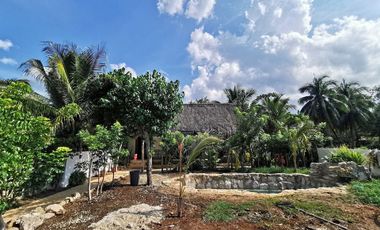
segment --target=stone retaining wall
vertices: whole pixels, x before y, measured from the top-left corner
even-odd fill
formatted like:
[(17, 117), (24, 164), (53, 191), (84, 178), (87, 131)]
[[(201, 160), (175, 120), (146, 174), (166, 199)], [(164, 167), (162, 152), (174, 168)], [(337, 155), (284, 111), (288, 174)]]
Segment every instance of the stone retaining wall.
[(328, 163), (311, 163), (310, 175), (302, 174), (287, 174), (279, 173), (273, 174), (251, 173), (224, 173), (220, 174), (214, 173), (191, 173), (186, 176), (186, 185), (198, 189), (256, 189), (274, 191), (289, 189), (299, 189), (335, 186), (344, 181), (355, 179), (364, 180), (369, 179), (368, 171), (362, 166), (358, 166), (353, 162), (344, 162), (337, 165), (331, 165)]

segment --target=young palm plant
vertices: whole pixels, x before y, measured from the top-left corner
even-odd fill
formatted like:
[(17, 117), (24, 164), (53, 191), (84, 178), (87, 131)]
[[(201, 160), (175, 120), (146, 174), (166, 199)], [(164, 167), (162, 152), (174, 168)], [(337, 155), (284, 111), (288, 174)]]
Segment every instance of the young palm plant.
[(186, 179), (186, 174), (191, 165), (195, 162), (200, 155), (209, 147), (214, 145), (220, 142), (219, 138), (212, 136), (208, 136), (210, 137), (206, 137), (197, 144), (191, 152), (189, 156), (186, 164), (184, 169), (184, 173), (180, 176), (179, 181), (179, 194), (177, 206), (177, 213), (178, 217), (182, 217), (183, 203), (183, 198), (185, 193)]

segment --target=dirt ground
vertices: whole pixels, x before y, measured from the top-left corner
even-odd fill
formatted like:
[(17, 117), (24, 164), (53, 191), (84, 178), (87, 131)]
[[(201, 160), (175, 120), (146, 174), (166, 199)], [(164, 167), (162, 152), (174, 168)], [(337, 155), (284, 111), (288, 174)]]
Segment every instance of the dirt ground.
[[(345, 218), (331, 220), (350, 229), (380, 229), (375, 220), (380, 213), (380, 209), (370, 206), (361, 204), (348, 194), (344, 187), (336, 188), (310, 189), (293, 191), (277, 194), (258, 194), (246, 191), (230, 190), (187, 190), (184, 204), (183, 217), (177, 218), (176, 213), (177, 203), (175, 175), (154, 175), (155, 187), (141, 186), (133, 187), (129, 186), (129, 178), (125, 177), (113, 187), (108, 187), (104, 193), (89, 203), (85, 198), (65, 206), (66, 214), (47, 220), (38, 230), (69, 229), (88, 229), (89, 225), (102, 219), (107, 213), (142, 203), (163, 207), (165, 219), (160, 223), (151, 224), (151, 229), (261, 229), (277, 229), (281, 230), (300, 229), (339, 229), (331, 225), (301, 212), (291, 213), (273, 204), (274, 199), (281, 202), (298, 202), (321, 201), (342, 212)], [(238, 216), (235, 220), (228, 222), (208, 222), (204, 220), (204, 212), (207, 206), (214, 201), (222, 201), (237, 203), (252, 201), (252, 205), (246, 210), (244, 215)]]

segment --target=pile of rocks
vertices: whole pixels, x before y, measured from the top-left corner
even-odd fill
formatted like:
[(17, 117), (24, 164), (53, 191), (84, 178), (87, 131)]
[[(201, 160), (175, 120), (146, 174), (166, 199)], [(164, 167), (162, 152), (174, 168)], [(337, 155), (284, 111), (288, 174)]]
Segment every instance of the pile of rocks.
[(80, 193), (76, 193), (71, 196), (72, 197), (67, 197), (62, 201), (60, 203), (48, 205), (46, 208), (38, 207), (29, 213), (18, 217), (14, 222), (9, 224), (13, 227), (11, 227), (7, 229), (16, 230), (33, 230), (42, 225), (44, 221), (53, 217), (57, 215), (63, 215), (65, 212), (64, 205), (68, 203), (73, 202), (81, 197)]
[(333, 186), (343, 182), (354, 180), (366, 180), (370, 179), (370, 174), (368, 169), (362, 165), (358, 165), (354, 162), (343, 162), (336, 164), (331, 164), (327, 162), (322, 163), (312, 163), (310, 169), (310, 175), (315, 183), (320, 184), (324, 184), (328, 186)]

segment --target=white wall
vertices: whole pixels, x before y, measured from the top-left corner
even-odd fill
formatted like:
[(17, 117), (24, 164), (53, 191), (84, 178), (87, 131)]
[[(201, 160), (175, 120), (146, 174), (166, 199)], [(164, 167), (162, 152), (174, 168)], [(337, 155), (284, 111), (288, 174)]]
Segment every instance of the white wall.
[[(63, 175), (59, 184), (59, 186), (63, 188), (68, 186), (70, 175), (75, 171), (75, 167), (77, 163), (86, 162), (90, 161), (89, 160), (89, 153), (88, 151), (84, 151), (80, 154), (78, 153), (73, 157), (68, 157), (67, 161), (66, 159), (65, 168), (64, 175)], [(107, 172), (112, 166), (112, 161), (109, 160), (107, 165), (106, 168)], [(97, 171), (93, 171), (93, 175), (97, 175)], [(88, 174), (88, 170), (85, 171), (87, 177)]]

